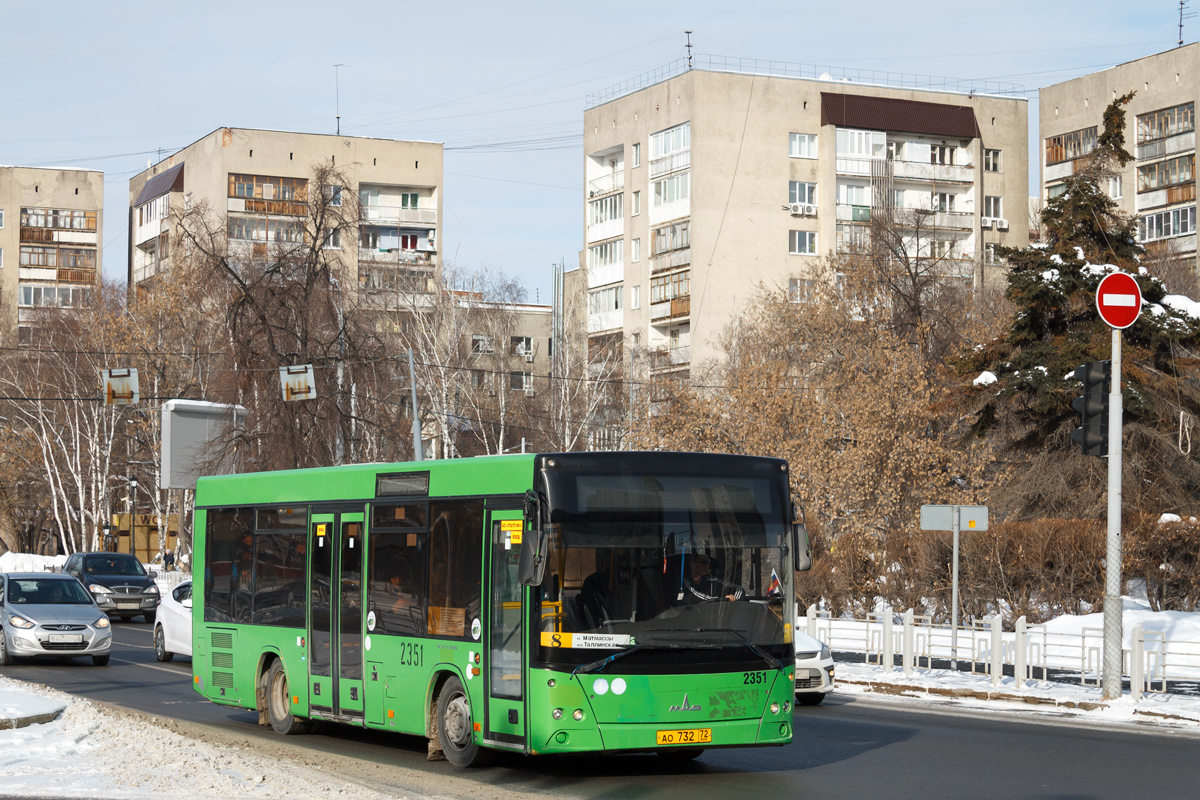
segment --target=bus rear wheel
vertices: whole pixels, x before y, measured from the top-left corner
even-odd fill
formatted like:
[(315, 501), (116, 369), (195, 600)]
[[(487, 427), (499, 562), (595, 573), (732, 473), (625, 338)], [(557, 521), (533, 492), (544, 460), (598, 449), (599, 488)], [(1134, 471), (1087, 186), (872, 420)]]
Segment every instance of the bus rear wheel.
[(291, 713), (291, 697), (286, 670), (279, 659), (273, 661), (265, 677), (265, 698), (268, 719), (273, 729), (278, 733), (285, 735), (301, 734), (307, 732), (309, 728), (308, 721), (300, 719)]
[(437, 723), (439, 740), (446, 759), (457, 767), (475, 767), (484, 766), (492, 760), (493, 753), (478, 746), (474, 739), (474, 730), (469, 698), (459, 677), (453, 676), (448, 679), (439, 696), (437, 706)]

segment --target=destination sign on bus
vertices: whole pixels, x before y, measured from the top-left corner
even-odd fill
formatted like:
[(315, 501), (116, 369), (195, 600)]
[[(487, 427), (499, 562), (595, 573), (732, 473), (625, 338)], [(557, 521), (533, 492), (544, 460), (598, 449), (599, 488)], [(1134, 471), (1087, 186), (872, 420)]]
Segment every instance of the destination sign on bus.
[(556, 632), (541, 632), (541, 644), (546, 647), (565, 648), (604, 648), (628, 647), (636, 645), (635, 638), (629, 635)]

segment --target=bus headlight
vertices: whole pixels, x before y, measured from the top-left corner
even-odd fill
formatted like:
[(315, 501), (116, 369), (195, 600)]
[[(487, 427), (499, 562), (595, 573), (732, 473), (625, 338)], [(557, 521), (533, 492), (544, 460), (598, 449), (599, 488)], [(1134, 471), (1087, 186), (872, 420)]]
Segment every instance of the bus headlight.
[(780, 712), (781, 707), (779, 702), (773, 702), (770, 706), (770, 713), (774, 715)]
[(572, 715), (575, 721), (581, 721), (584, 716), (583, 709), (575, 709)]
[(558, 720), (562, 719), (563, 714), (563, 710), (560, 708), (555, 708), (552, 712), (553, 719)]

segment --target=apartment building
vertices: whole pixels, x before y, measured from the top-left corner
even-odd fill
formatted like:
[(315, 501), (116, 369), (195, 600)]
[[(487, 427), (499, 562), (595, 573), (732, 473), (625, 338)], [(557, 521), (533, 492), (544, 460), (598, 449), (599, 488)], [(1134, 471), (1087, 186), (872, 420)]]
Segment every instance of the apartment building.
[(22, 343), (32, 342), (33, 326), (40, 309), (77, 307), (102, 280), (101, 249), (103, 238), (103, 173), (91, 170), (30, 168), (0, 166), (0, 313), (6, 316), (5, 325), (9, 333), (15, 332)]
[(799, 300), (810, 280), (831, 280), (818, 269), (821, 256), (858, 247), (880, 214), (902, 226), (913, 254), (932, 260), (954, 277), (975, 286), (997, 279), (1002, 271), (994, 256), (995, 245), (1024, 246), (1028, 240), (1028, 107), (1018, 87), (939, 83), (937, 89), (888, 85), (883, 75), (832, 76), (794, 65), (700, 57), (695, 68), (673, 66), (591, 97), (584, 115), (584, 187), (585, 242), (578, 281), (586, 275), (589, 335), (624, 341), (627, 352), (648, 351), (651, 373), (686, 379), (692, 364), (713, 356), (716, 336), (761, 285), (788, 287)]
[(1093, 151), (1103, 130), (1103, 112), (1116, 98), (1134, 91), (1133, 99), (1126, 107), (1126, 150), (1136, 158), (1108, 180), (1107, 191), (1123, 211), (1137, 218), (1139, 241), (1152, 252), (1160, 252), (1195, 263), (1197, 246), (1196, 229), (1196, 154), (1195, 107), (1200, 86), (1200, 44), (1193, 43), (1044, 88), (1039, 92), (1041, 181), (1045, 199), (1053, 199), (1064, 191), (1064, 179), (1074, 173), (1082, 158)]
[[(203, 203), (226, 229), (229, 247), (258, 252), (275, 243), (293, 243), (302, 237), (312, 191), (324, 191), (332, 205), (341, 205), (343, 196), (359, 198), (361, 223), (357, 238), (338, 235), (325, 246), (338, 251), (347, 274), (341, 284), (346, 291), (359, 291), (382, 310), (396, 309), (399, 297), (433, 290), (439, 277), (438, 248), (442, 226), (441, 205), (443, 146), (437, 143), (222, 127), (144, 171), (130, 180), (128, 278), (131, 285), (145, 287), (169, 271), (180, 250), (173, 248), (172, 216)], [(346, 186), (310, 187), (316, 166), (331, 165), (344, 177)]]

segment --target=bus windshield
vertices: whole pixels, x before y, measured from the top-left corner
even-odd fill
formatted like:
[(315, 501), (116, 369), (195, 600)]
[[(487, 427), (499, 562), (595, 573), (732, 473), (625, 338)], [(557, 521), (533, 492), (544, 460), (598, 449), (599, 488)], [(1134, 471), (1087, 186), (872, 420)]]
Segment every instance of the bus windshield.
[(737, 651), (742, 659), (783, 656), (790, 643), (785, 601), (792, 593), (790, 513), (786, 476), (775, 461), (743, 459), (755, 468), (721, 472), (689, 470), (687, 474), (601, 474), (546, 471), (550, 512), (549, 560), (542, 588), (541, 654), (547, 663), (583, 665), (622, 649), (657, 650)]

